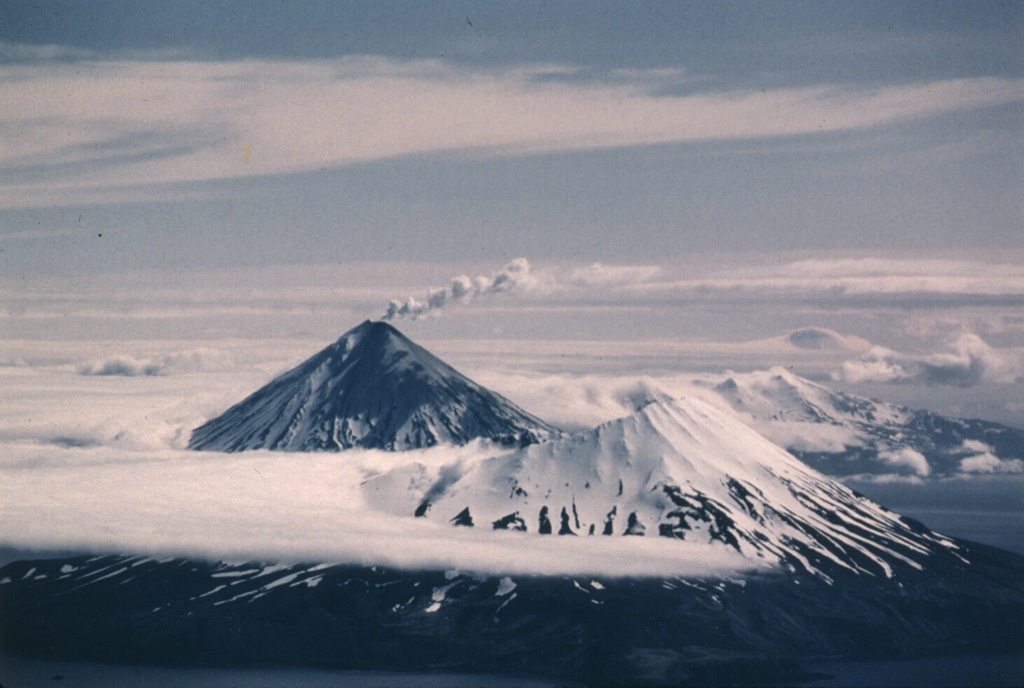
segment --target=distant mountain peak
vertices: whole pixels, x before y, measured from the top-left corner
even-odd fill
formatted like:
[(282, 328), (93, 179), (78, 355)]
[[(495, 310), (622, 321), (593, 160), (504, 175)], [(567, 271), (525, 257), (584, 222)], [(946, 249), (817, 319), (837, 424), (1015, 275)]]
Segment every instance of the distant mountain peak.
[(832, 476), (896, 475), (912, 478), (957, 476), (972, 471), (1019, 473), (1024, 459), (1024, 431), (988, 421), (955, 418), (928, 411), (875, 400), (831, 389), (796, 375), (786, 368), (774, 367), (769, 370), (727, 374), (697, 381), (718, 394), (740, 418), (762, 435), (790, 451), (807, 464)]
[(792, 331), (786, 335), (786, 342), (800, 349), (811, 350), (847, 350), (863, 347), (864, 342), (858, 338), (850, 339), (830, 329), (814, 327), (809, 327)]
[(357, 447), (402, 450), (445, 444), (459, 445), (480, 438), (524, 444), (555, 434), (554, 428), (495, 393), (480, 386), (384, 322), (367, 320), (344, 334), (340, 339), (194, 431), (188, 447), (199, 450), (236, 451), (252, 449), (273, 449), (291, 451), (333, 451)]

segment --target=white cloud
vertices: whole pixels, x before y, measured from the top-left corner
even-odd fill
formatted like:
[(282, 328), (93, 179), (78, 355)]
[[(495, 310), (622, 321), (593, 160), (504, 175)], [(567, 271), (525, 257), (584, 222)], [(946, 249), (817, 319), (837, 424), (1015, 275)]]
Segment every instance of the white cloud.
[[(369, 56), (302, 62), (264, 61), (203, 62), (170, 60), (42, 62), (8, 65), (0, 79), (0, 126), (7, 134), (1, 161), (9, 181), (0, 188), (0, 208), (145, 197), (148, 185), (295, 172), (424, 152), (470, 150), (509, 154), (688, 141), (773, 137), (860, 129), (947, 112), (1024, 101), (1024, 82), (991, 77), (959, 79), (868, 90), (840, 87), (712, 92), (675, 96), (659, 94), (658, 85), (677, 76), (643, 72), (627, 84), (536, 79), (546, 68), (474, 71), (437, 61), (402, 62)], [(42, 178), (17, 177), (20, 168), (43, 170)]]
[(562, 374), (536, 374), (486, 371), (474, 377), (482, 384), (499, 392), (532, 413), (561, 428), (569, 430), (585, 430), (608, 421), (628, 415), (650, 401), (678, 396), (682, 392), (690, 390), (689, 376), (670, 376), (658, 378), (639, 375), (608, 376), (592, 374), (586, 375)]
[(878, 457), (884, 462), (896, 467), (906, 468), (910, 470), (915, 474), (922, 477), (926, 477), (930, 474), (931, 469), (925, 456), (919, 452), (909, 447), (881, 451), (878, 453)]
[(992, 448), (985, 443), (978, 440), (964, 440), (960, 448), (961, 453), (982, 453), (991, 452)]
[(0, 457), (0, 543), (14, 546), (181, 554), (226, 558), (308, 560), (438, 569), (457, 569), (497, 574), (594, 575), (669, 575), (716, 576), (763, 567), (724, 546), (708, 546), (659, 538), (567, 538), (452, 527), (376, 511), (364, 502), (359, 485), (371, 473), (413, 461), (449, 462), (457, 457), (490, 456), (480, 447), (402, 453), (349, 451), (340, 463), (336, 454), (293, 454), (260, 451), (226, 455), (183, 451), (128, 451), (109, 448), (45, 448), (5, 445)]
[(841, 479), (843, 483), (852, 484), (863, 483), (885, 485), (924, 485), (925, 481), (919, 475), (908, 475), (900, 473), (888, 473), (886, 474), (859, 474), (847, 476)]
[(566, 276), (560, 276), (558, 281), (563, 284), (586, 288), (600, 287), (607, 288), (626, 287), (650, 283), (661, 276), (663, 272), (661, 266), (643, 265), (607, 265), (600, 263), (594, 263), (588, 266), (572, 269)]
[(893, 360), (900, 356), (895, 352), (883, 347), (875, 346), (858, 360), (844, 362), (839, 376), (842, 380), (852, 383), (875, 382), (891, 382), (902, 381), (910, 378), (911, 374), (898, 363)]
[(745, 418), (745, 422), (762, 435), (778, 445), (795, 451), (806, 452), (842, 453), (850, 446), (857, 446), (862, 441), (856, 430), (841, 425), (773, 419), (769, 420)]
[(1018, 349), (997, 349), (990, 346), (976, 334), (964, 333), (951, 343), (949, 351), (930, 354), (906, 354), (875, 346), (859, 359), (843, 363), (839, 376), (843, 380), (851, 383), (874, 382), (905, 382), (912, 381), (928, 384), (970, 387), (989, 382), (1014, 382), (1024, 376), (1024, 354)]
[(230, 358), (218, 351), (207, 349), (173, 353), (154, 358), (138, 359), (128, 355), (118, 355), (110, 356), (94, 362), (81, 364), (78, 368), (79, 374), (90, 376), (148, 376), (182, 374), (229, 368), (231, 364)]
[(1002, 459), (994, 455), (992, 447), (980, 441), (974, 440), (964, 440), (959, 452), (969, 455), (959, 461), (960, 472), (964, 474), (999, 474), (1024, 473), (1024, 461), (1017, 459)]
[(809, 259), (764, 266), (747, 263), (728, 270), (720, 269), (709, 277), (669, 281), (653, 284), (650, 291), (679, 296), (723, 295), (735, 298), (738, 294), (759, 300), (795, 299), (854, 303), (903, 299), (910, 303), (926, 303), (930, 300), (957, 298), (987, 299), (1024, 297), (1024, 272), (1019, 261), (1012, 253), (989, 258), (960, 260), (871, 258), (839, 259)]

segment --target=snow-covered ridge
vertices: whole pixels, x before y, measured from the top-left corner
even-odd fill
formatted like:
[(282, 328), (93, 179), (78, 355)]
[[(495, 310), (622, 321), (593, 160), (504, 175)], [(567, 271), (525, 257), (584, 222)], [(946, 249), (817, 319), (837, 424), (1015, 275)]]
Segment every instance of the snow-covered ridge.
[(592, 431), (507, 452), (466, 465), (449, 465), (431, 470), (415, 464), (398, 468), (367, 481), (363, 487), (368, 502), (396, 514), (413, 514), (458, 526), (568, 536), (660, 536), (677, 540), (680, 558), (688, 557), (688, 547), (718, 543), (734, 550), (749, 560), (814, 572), (829, 578), (837, 570), (890, 578), (898, 567), (922, 568), (928, 556), (955, 548), (951, 541), (875, 504), (813, 470), (725, 412), (695, 398), (672, 401), (652, 401), (630, 416), (603, 424)]
[(835, 391), (795, 375), (784, 368), (777, 367), (766, 371), (709, 376), (698, 383), (710, 391), (742, 420), (760, 434), (797, 455), (802, 461), (832, 476), (900, 476), (912, 479), (949, 476), (975, 472), (1024, 472), (1024, 431), (990, 422), (947, 417), (930, 411), (910, 408)]
[(556, 430), (499, 395), (476, 384), (385, 323), (366, 321), (297, 367), (288, 371), (221, 415), (194, 430), (188, 446), (194, 450), (235, 451), (260, 448), (293, 451), (339, 450), (354, 447), (400, 450), (446, 444), (460, 445), (479, 437), (505, 442), (528, 443), (553, 434)]

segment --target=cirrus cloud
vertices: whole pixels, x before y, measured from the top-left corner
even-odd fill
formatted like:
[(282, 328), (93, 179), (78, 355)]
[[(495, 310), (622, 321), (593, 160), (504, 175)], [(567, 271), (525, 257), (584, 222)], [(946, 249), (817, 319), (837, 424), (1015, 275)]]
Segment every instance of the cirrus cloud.
[(56, 60), (9, 65), (0, 76), (0, 126), (6, 142), (0, 161), (8, 175), (0, 190), (0, 207), (23, 207), (144, 197), (152, 185), (299, 172), (418, 153), (477, 150), (491, 154), (518, 154), (692, 141), (752, 139), (851, 131), (969, 109), (1024, 101), (1024, 81), (984, 76), (869, 89), (833, 86), (797, 88), (708, 91), (669, 96), (661, 89), (678, 75), (640, 71), (627, 80), (562, 81), (542, 78), (561, 69), (558, 65), (497, 70), (473, 70), (437, 60), (404, 61), (357, 56), (314, 61)]

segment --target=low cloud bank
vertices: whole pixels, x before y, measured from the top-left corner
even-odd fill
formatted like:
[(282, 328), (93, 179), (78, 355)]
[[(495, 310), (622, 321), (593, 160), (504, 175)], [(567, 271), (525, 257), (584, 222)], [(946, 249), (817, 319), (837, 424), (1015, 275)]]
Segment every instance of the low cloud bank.
[(975, 334), (965, 333), (952, 343), (949, 351), (923, 355), (902, 353), (882, 347), (873, 347), (859, 359), (845, 362), (836, 377), (848, 383), (878, 382), (917, 382), (932, 385), (945, 385), (959, 387), (970, 387), (989, 382), (1016, 382), (1024, 378), (1024, 355), (1017, 349), (995, 349)]
[[(61, 548), (234, 558), (315, 560), (411, 567), (452, 568), (502, 574), (595, 575), (726, 575), (752, 565), (723, 548), (684, 547), (658, 538), (559, 538), (451, 528), (382, 513), (367, 502), (358, 485), (369, 477), (407, 462), (470, 462), (499, 450), (471, 446), (406, 453), (351, 451), (344, 455), (261, 452), (222, 454), (181, 451), (191, 429), (235, 393), (203, 398), (211, 377), (185, 375), (137, 379), (82, 376), (63, 366), (51, 370), (42, 387), (36, 387), (39, 376), (10, 371), (6, 381), (23, 393), (2, 405), (0, 436), (0, 544), (28, 548)], [(506, 375), (494, 373), (481, 380), (545, 419), (580, 429), (622, 416), (649, 401), (693, 392), (691, 376)], [(1021, 460), (1000, 460), (986, 444), (964, 443), (957, 483), (994, 482), (1018, 477), (1024, 470)], [(892, 466), (912, 470), (912, 475), (892, 475), (887, 480), (941, 487), (943, 483), (910, 453), (892, 455)], [(805, 441), (843, 445), (846, 436), (818, 436), (811, 426), (799, 429)], [(52, 388), (73, 391), (77, 405), (53, 405)], [(883, 482), (886, 476), (864, 477), (865, 481)]]
[(128, 355), (114, 355), (89, 363), (83, 363), (78, 368), (79, 374), (89, 376), (156, 376), (182, 374), (224, 369), (231, 365), (230, 358), (223, 353), (211, 350), (202, 349), (189, 352), (174, 353), (153, 358), (137, 359)]
[(698, 393), (691, 385), (692, 376), (686, 375), (658, 378), (643, 376), (614, 376), (559, 374), (538, 375), (485, 372), (474, 377), (478, 382), (496, 390), (530, 412), (563, 429), (573, 431), (590, 429), (602, 423), (629, 415), (649, 402), (679, 396), (685, 392)]
[(496, 574), (585, 575), (621, 576), (652, 575), (719, 576), (762, 568), (724, 546), (708, 546), (656, 538), (573, 538), (461, 528), (382, 513), (365, 504), (359, 485), (370, 473), (402, 462), (486, 458), (491, 452), (480, 447), (400, 453), (350, 450), (341, 462), (336, 454), (292, 454), (260, 451), (229, 455), (194, 452), (133, 452), (99, 448), (73, 448), (60, 451), (22, 448), (5, 451), (0, 461), (0, 544), (18, 547), (185, 555), (235, 559), (296, 560), (385, 565), (407, 568), (458, 569)]
[(965, 440), (960, 451), (966, 455), (959, 463), (960, 473), (965, 474), (981, 475), (988, 474), (1017, 474), (1024, 473), (1024, 461), (1017, 459), (1001, 459), (994, 454), (992, 447), (982, 442), (974, 440)]
[(931, 468), (925, 456), (918, 451), (908, 447), (901, 447), (879, 452), (878, 456), (884, 462), (897, 468), (906, 468), (912, 471), (916, 476), (927, 477), (931, 472)]

